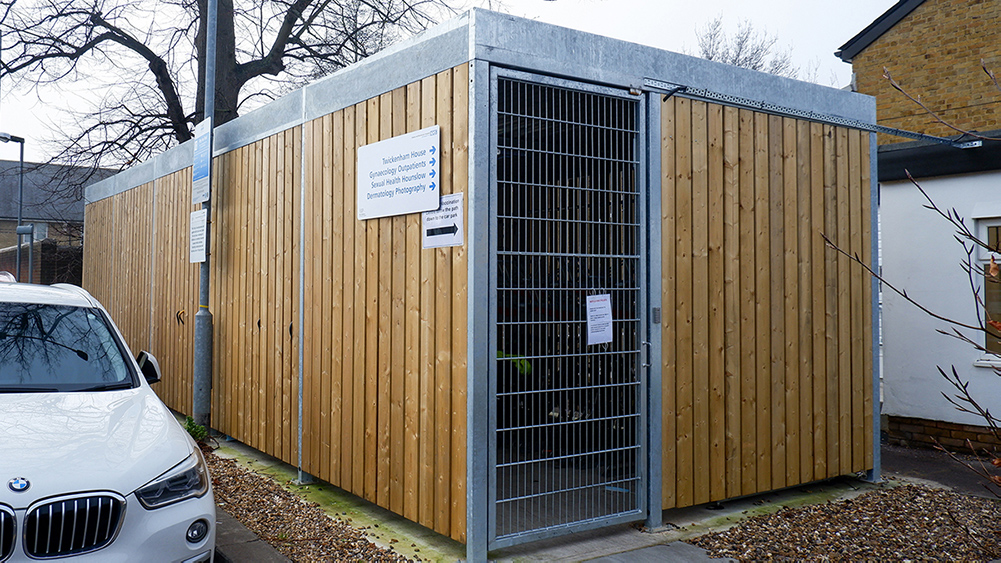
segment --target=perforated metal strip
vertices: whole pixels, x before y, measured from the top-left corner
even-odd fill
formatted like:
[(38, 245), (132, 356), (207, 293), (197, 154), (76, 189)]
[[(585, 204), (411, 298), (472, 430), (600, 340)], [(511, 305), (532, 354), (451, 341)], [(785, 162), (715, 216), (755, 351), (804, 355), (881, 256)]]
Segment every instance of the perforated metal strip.
[(885, 134), (948, 145), (960, 149), (976, 148), (982, 146), (982, 140), (961, 141), (888, 127), (833, 115), (787, 107), (765, 102), (669, 82), (652, 79), (644, 79), (644, 88), (651, 91), (670, 93), (701, 100), (717, 102), (730, 106), (756, 110), (767, 113), (857, 129), (870, 132)]

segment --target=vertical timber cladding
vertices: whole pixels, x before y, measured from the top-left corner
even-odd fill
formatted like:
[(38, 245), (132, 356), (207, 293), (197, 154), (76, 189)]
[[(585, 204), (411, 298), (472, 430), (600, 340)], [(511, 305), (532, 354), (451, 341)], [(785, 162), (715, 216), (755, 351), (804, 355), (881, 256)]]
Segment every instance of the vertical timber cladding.
[(825, 233), (840, 247), (871, 264), (869, 133), (675, 97), (662, 102), (663, 399), (663, 507), (682, 507), (779, 488), (872, 468), (872, 339), (870, 285), (863, 270), (825, 245), (819, 233)]
[[(641, 515), (644, 483), (641, 479), (642, 397), (640, 363), (641, 216), (640, 155), (640, 105), (637, 99), (570, 89), (501, 77), (497, 84), (496, 417), (496, 448), (493, 478), (493, 530), (496, 546)], [(612, 342), (588, 345), (588, 296), (610, 295)]]
[(85, 286), (101, 302), (107, 306), (109, 313), (123, 334), (130, 348), (135, 352), (150, 348), (150, 329), (149, 325), (150, 299), (149, 291), (152, 242), (152, 202), (153, 183), (147, 183), (132, 190), (89, 204), (87, 208), (85, 230), (89, 238), (87, 251), (84, 255)]
[[(299, 200), (301, 169), (301, 128), (295, 126), (215, 158), (212, 214), (211, 301), (214, 323), (214, 368), (212, 422), (220, 431), (288, 463), (296, 464), (298, 453), (298, 376)], [(197, 308), (197, 292), (193, 296)]]
[(303, 470), (457, 540), (465, 541), (467, 271), (465, 247), (422, 249), (421, 213), (359, 221), (356, 209), (356, 152), (358, 147), (437, 124), (441, 129), (440, 172), (442, 195), (468, 191), (468, 65), (462, 65), (304, 124), (304, 198), (305, 220), (303, 392), (304, 399)]
[(87, 248), (83, 256), (83, 286), (106, 307), (110, 306), (114, 279), (114, 216), (114, 198), (107, 198), (86, 204), (84, 226)]
[(157, 179), (154, 183), (154, 192), (147, 202), (155, 203), (152, 214), (154, 227), (153, 262), (151, 266), (152, 283), (149, 287), (152, 303), (151, 351), (165, 370), (163, 379), (156, 387), (157, 394), (169, 407), (183, 413), (190, 413), (192, 404), (194, 325), (194, 318), (198, 305), (198, 264), (190, 264), (188, 250), (189, 215), (196, 208), (191, 202), (191, 172), (188, 168)]
[(166, 405), (180, 412), (190, 412), (192, 371), (193, 319), (197, 306), (197, 265), (188, 264), (188, 234), (189, 214), (194, 208), (190, 202), (190, 169), (180, 171), (87, 205), (85, 231), (88, 247), (84, 260), (84, 286), (106, 306), (133, 351), (149, 350), (164, 368), (164, 379), (153, 387)]

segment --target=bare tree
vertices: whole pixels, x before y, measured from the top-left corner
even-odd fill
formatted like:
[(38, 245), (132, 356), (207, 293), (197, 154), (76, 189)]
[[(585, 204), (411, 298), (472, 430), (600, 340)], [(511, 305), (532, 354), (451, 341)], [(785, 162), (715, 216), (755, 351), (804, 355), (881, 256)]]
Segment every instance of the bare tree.
[(723, 16), (720, 15), (696, 30), (699, 51), (693, 55), (704, 59), (790, 78), (796, 78), (800, 70), (792, 63), (791, 50), (779, 50), (776, 46), (778, 42), (777, 37), (756, 29), (750, 21), (742, 20), (735, 33), (729, 35), (724, 28)]
[[(193, 126), (204, 117), (205, 31), (207, 0), (160, 0), (153, 2), (132, 2), (125, 0), (0, 0), (0, 34), (4, 38), (0, 56), (0, 78), (13, 77), (18, 88), (61, 92), (82, 98), (87, 106), (73, 112), (55, 146), (54, 162), (88, 167), (125, 168), (192, 137)], [(218, 0), (215, 125), (237, 118), (242, 107), (277, 96), (300, 84), (324, 75), (374, 53), (404, 35), (421, 30), (449, 9), (445, 0)]]

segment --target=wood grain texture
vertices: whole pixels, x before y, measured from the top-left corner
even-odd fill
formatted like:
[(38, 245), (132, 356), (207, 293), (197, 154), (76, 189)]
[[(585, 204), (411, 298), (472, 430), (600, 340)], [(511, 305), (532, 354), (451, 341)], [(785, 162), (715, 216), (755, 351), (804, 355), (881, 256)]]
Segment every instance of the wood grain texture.
[(869, 179), (866, 137), (855, 131), (677, 98), (661, 101), (662, 306), (669, 312), (662, 328), (663, 506), (669, 508), (757, 493), (846, 473), (872, 461), (866, 432), (871, 433), (872, 388), (861, 374), (871, 373), (871, 304), (862, 276), (824, 246), (820, 233), (830, 233), (863, 256), (872, 238), (866, 225)]

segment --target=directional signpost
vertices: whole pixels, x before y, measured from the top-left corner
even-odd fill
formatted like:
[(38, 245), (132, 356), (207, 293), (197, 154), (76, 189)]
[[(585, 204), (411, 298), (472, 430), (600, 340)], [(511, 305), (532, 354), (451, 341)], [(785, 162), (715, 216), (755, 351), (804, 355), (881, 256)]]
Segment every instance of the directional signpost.
[(437, 209), (439, 205), (440, 128), (436, 125), (418, 131), (360, 147), (357, 153), (357, 214), (359, 220), (398, 215)]

